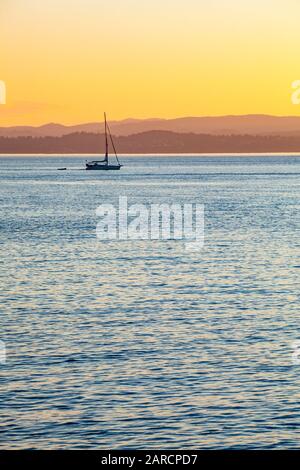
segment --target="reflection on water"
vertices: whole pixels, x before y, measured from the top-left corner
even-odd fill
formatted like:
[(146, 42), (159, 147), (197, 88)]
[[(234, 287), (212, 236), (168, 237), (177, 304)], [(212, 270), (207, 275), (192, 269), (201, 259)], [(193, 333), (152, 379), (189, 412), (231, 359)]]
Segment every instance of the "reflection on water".
[[(1, 338), (7, 346), (7, 363), (0, 366), (2, 375), (0, 447), (13, 448), (288, 448), (299, 447), (300, 387), (300, 368), (291, 361), (291, 343), (299, 338), (299, 215), (300, 157), (271, 157), (125, 158), (125, 167), (117, 174), (90, 174), (80, 169), (84, 158), (0, 158), (1, 238)], [(100, 203), (117, 202), (119, 195), (128, 196), (128, 203), (175, 202), (197, 202), (205, 205), (205, 248), (200, 252), (187, 252), (182, 241), (98, 241), (95, 234), (96, 218), (95, 209)], [(66, 165), (70, 170), (63, 173), (55, 170)]]

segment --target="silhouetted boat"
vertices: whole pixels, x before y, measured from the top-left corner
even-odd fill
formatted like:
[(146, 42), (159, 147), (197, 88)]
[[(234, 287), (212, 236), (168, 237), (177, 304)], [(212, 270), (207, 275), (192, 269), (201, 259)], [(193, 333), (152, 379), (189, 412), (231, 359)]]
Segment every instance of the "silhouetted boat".
[[(105, 131), (105, 158), (102, 160), (86, 161), (86, 170), (119, 170), (123, 165), (120, 164), (116, 151), (114, 144), (106, 118), (106, 113), (104, 113)], [(108, 134), (114, 151), (115, 157), (117, 161), (117, 164), (111, 164), (109, 163), (108, 152)]]

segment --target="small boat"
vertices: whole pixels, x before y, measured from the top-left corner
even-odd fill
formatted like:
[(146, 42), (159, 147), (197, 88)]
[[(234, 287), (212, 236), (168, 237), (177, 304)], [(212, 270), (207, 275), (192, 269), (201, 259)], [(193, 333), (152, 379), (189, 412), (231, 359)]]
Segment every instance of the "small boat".
[[(120, 164), (116, 151), (114, 144), (108, 124), (106, 118), (106, 113), (104, 113), (105, 133), (105, 156), (103, 160), (86, 161), (86, 170), (120, 170), (120, 169), (123, 165)], [(108, 136), (109, 136), (114, 152), (117, 163), (115, 164), (111, 164), (109, 163), (108, 148)]]

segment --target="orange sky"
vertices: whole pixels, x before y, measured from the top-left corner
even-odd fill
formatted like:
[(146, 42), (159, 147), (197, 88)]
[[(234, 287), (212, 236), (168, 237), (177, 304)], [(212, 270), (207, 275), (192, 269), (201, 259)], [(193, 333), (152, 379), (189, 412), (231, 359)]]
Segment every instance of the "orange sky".
[(284, 115), (300, 115), (300, 107), (291, 103), (291, 83), (300, 77), (300, 64), (298, 51), (300, 42), (300, 2), (296, 0), (55, 0), (0, 0), (0, 80), (5, 81), (7, 89), (7, 104), (0, 106), (0, 125), (36, 125), (54, 121), (68, 124), (102, 120), (103, 110), (107, 111), (110, 119), (160, 117), (261, 113)]

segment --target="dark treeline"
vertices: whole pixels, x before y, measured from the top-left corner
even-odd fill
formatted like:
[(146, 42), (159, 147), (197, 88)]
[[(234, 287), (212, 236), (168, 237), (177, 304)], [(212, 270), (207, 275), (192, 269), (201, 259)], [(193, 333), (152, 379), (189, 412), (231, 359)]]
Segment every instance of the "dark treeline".
[[(127, 136), (114, 136), (115, 145), (119, 153), (131, 154), (136, 153), (213, 153), (234, 152), (238, 153), (257, 152), (300, 152), (300, 137), (240, 135), (219, 136), (204, 134), (189, 134), (175, 133), (168, 131), (151, 131)], [(71, 153), (77, 154), (98, 153), (103, 154), (104, 144), (104, 135), (88, 133), (71, 133), (61, 137), (0, 137), (0, 154), (26, 153), (39, 154), (43, 153), (47, 154), (56, 153), (66, 154)]]

